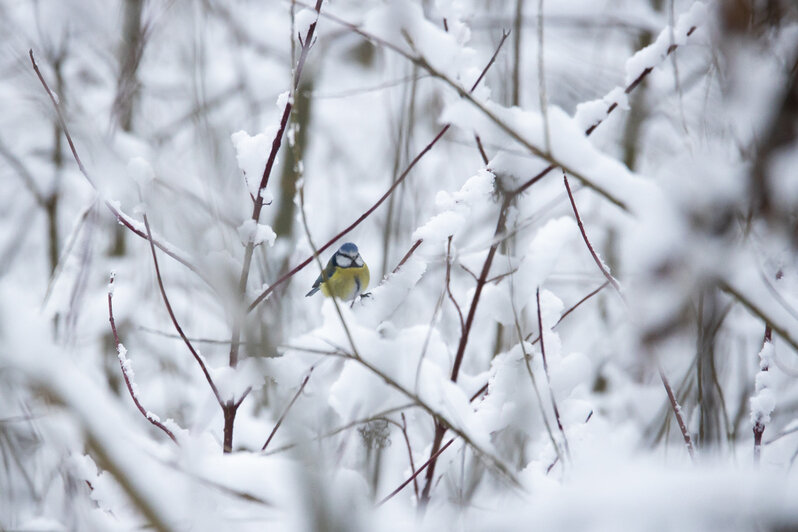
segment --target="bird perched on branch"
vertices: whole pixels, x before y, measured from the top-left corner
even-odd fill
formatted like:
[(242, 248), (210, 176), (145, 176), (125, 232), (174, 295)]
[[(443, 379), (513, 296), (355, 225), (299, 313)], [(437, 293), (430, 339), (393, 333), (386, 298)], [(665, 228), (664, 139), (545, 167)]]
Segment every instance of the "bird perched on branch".
[(339, 249), (329, 260), (322, 274), (318, 276), (306, 297), (311, 296), (320, 290), (327, 297), (334, 296), (342, 300), (353, 300), (364, 292), (369, 282), (369, 270), (359, 253), (357, 246), (349, 242), (343, 244)]

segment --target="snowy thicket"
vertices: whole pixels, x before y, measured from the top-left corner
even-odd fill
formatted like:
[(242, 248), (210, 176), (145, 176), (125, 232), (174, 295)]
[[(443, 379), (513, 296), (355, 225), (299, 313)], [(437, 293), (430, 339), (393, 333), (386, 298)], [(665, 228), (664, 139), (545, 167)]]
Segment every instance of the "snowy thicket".
[[(684, 0), (429, 0), (278, 2), (91, 0), (64, 2), (10, 0), (0, 3), (0, 418), (0, 529), (17, 530), (788, 530), (798, 526), (798, 218), (798, 7), (790, 0), (720, 2)], [(346, 241), (356, 242), (371, 271), (370, 295), (351, 302), (304, 296), (332, 253)]]

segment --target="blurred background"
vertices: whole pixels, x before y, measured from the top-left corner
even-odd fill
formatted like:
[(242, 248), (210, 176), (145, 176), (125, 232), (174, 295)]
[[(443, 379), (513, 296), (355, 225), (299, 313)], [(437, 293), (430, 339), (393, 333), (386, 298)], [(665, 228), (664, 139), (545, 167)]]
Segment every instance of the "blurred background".
[[(533, 521), (544, 529), (658, 529), (788, 530), (798, 522), (794, 463), (798, 450), (798, 173), (798, 7), (790, 0), (721, 0), (697, 9), (691, 0), (325, 1), (259, 218), (276, 233), (275, 243), (255, 246), (242, 297), (239, 282), (248, 255), (239, 230), (254, 208), (230, 135), (264, 133), (267, 151), (277, 130), (314, 7), (297, 2), (104, 0), (0, 0), (0, 528), (9, 530), (206, 529), (242, 530), (270, 525), (286, 530), (525, 529)], [(380, 360), (383, 376), (358, 367), (331, 303), (303, 297), (320, 271), (314, 261), (279, 286), (244, 319), (240, 309), (368, 210), (400, 178), (402, 182), (377, 210), (320, 256), (323, 263), (342, 242), (355, 241), (370, 269), (373, 296), (343, 309), (364, 360)], [(468, 88), (503, 43), (475, 96), (551, 158), (576, 171), (569, 177), (586, 235), (622, 289), (610, 287), (585, 246), (558, 168), (512, 200), (506, 191), (528, 181), (549, 163), (469, 106), (440, 75)], [(230, 456), (222, 456), (226, 415), (165, 309), (148, 242), (117, 221), (106, 201), (144, 230), (145, 211), (154, 236), (192, 267), (159, 252), (160, 273), (176, 317), (221, 387), (240, 402)], [(179, 448), (140, 415), (127, 390), (108, 320), (108, 281), (116, 271), (113, 312), (118, 333), (135, 368), (138, 398), (176, 433)], [(430, 458), (438, 426), (457, 438), (429, 480), (422, 474), (387, 505), (374, 506)], [(30, 63), (29, 49), (55, 95), (92, 185), (74, 159), (58, 117)], [(551, 373), (540, 364), (537, 288), (548, 328), (577, 305), (546, 339)], [(455, 124), (404, 177), (404, 171), (447, 123)], [(237, 328), (242, 342), (239, 369), (226, 367)], [(450, 231), (427, 223), (447, 211), (461, 218)], [(681, 431), (660, 375), (667, 376), (685, 426)], [(461, 378), (450, 384), (451, 365), (463, 350)], [(388, 277), (410, 250), (405, 276)], [(410, 61), (385, 41), (427, 61)], [(303, 226), (298, 189), (303, 190), (307, 227)], [(466, 333), (463, 321), (473, 306), (473, 323)], [(602, 119), (588, 139), (581, 132)]]

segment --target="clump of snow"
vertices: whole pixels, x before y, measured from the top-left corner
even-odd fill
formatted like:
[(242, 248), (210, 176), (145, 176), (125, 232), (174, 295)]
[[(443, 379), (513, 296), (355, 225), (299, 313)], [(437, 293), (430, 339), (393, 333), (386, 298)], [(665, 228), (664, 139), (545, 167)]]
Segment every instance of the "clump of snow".
[(664, 60), (668, 56), (668, 51), (672, 45), (680, 46), (686, 43), (689, 38), (687, 34), (691, 28), (700, 26), (706, 18), (707, 10), (706, 5), (701, 2), (695, 2), (687, 13), (681, 15), (673, 29), (666, 27), (652, 44), (640, 50), (627, 60), (625, 67), (625, 81), (627, 85), (633, 82), (647, 69), (652, 68)]
[(122, 370), (130, 384), (130, 392), (134, 398), (138, 399), (138, 387), (135, 381), (135, 373), (132, 366), (132, 362), (127, 357), (127, 348), (120, 342), (117, 346), (117, 354)]
[(289, 102), (293, 105), (293, 99), (290, 91), (284, 91), (278, 95), (276, 101), (276, 105), (278, 109), (283, 110)]
[(578, 104), (574, 115), (574, 119), (579, 126), (585, 130), (594, 125), (599, 123), (606, 118), (610, 109), (614, 106), (621, 110), (629, 110), (628, 96), (623, 87), (615, 87), (602, 98)]
[(262, 386), (264, 381), (263, 373), (258, 360), (254, 356), (240, 361), (236, 367), (224, 366), (216, 368), (207, 368), (218, 390), (222, 400), (236, 401), (241, 398), (246, 391), (250, 389), (256, 390)]
[(755, 378), (755, 390), (754, 394), (750, 400), (751, 414), (751, 420), (753, 424), (766, 425), (770, 422), (770, 417), (775, 407), (776, 399), (773, 393), (773, 388), (775, 383), (774, 374), (770, 369), (774, 361), (774, 356), (775, 352), (773, 343), (766, 340), (759, 354), (760, 364), (759, 362), (760, 369)]
[(304, 42), (311, 25), (317, 21), (318, 15), (314, 9), (304, 8), (295, 14), (294, 20), (295, 30), (298, 37)]
[[(276, 132), (276, 127), (253, 136), (242, 130), (234, 133), (230, 136), (235, 149), (239, 169), (243, 172), (248, 191), (254, 197), (258, 196), (261, 180)], [(274, 166), (277, 166), (277, 159)]]
[(269, 225), (256, 223), (254, 219), (246, 219), (237, 229), (240, 240), (245, 245), (252, 243), (255, 247), (265, 242), (270, 246), (273, 246), (277, 236), (273, 229)]
[(370, 323), (376, 326), (391, 316), (403, 303), (426, 271), (427, 265), (423, 260), (413, 256), (395, 273), (389, 275), (385, 281), (371, 291), (371, 297), (367, 297), (361, 300), (364, 308), (364, 312), (361, 318), (364, 322)]
[(456, 25), (456, 34), (446, 32), (444, 28), (427, 20), (420, 4), (406, 0), (394, 0), (380, 5), (369, 12), (365, 18), (363, 29), (369, 33), (376, 35), (412, 56), (421, 56), (435, 68), (454, 80), (461, 80), (468, 89), (478, 75), (482, 68), (477, 66), (475, 51), (463, 45), (463, 40), (470, 38), (470, 32)]
[(486, 169), (482, 169), (464, 183), (460, 190), (451, 194), (440, 190), (435, 197), (435, 204), (444, 211), (434, 216), (425, 224), (417, 229), (412, 236), (413, 240), (423, 239), (424, 246), (435, 249), (447, 240), (449, 236), (457, 235), (465, 225), (472, 211), (472, 206), (483, 204), (490, 196), (493, 190), (494, 175)]

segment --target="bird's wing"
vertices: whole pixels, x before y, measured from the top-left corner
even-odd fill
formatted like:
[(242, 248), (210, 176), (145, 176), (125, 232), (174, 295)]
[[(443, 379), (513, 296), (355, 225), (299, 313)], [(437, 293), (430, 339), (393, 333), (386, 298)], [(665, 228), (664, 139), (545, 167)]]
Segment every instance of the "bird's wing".
[[(331, 278), (335, 272), (336, 268), (334, 258), (335, 258), (335, 254), (329, 259), (325, 268), (325, 272), (327, 279)], [(323, 280), (323, 276), (320, 274), (314, 282), (310, 291), (306, 295), (306, 297), (310, 296), (314, 294), (319, 291), (321, 284)]]

